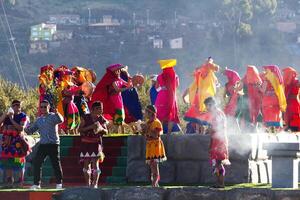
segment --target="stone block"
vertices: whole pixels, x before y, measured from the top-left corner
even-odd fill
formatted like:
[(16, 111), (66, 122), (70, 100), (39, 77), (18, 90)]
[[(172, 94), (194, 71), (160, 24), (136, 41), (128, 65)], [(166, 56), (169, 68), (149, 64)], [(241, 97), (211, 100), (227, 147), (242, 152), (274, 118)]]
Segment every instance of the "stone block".
[(176, 175), (176, 162), (172, 161), (167, 161), (159, 164), (160, 174), (160, 183), (174, 183), (176, 179), (175, 177)]
[(226, 200), (272, 200), (272, 196), (273, 194), (271, 190), (267, 189), (258, 189), (252, 188), (250, 189), (233, 189), (227, 192), (226, 195)]
[(264, 149), (268, 150), (268, 154), (271, 155), (273, 154), (270, 154), (270, 151), (277, 150), (294, 151), (300, 151), (300, 143), (292, 142), (272, 142), (268, 143), (265, 143), (263, 146)]
[(226, 171), (225, 182), (226, 183), (244, 183), (248, 182), (249, 167), (248, 162), (249, 161), (240, 162), (232, 161), (230, 166), (225, 166)]
[(133, 160), (129, 162), (128, 163), (126, 171), (126, 175), (129, 183), (130, 182), (149, 182), (150, 180), (150, 170), (149, 166), (145, 163), (145, 160)]
[(215, 178), (212, 172), (212, 168), (208, 160), (206, 161), (204, 161), (199, 164), (201, 164), (201, 168), (200, 183), (203, 184), (211, 183), (215, 183)]
[(281, 157), (286, 157), (299, 158), (300, 156), (300, 151), (284, 150), (269, 150), (268, 153), (268, 155), (272, 156)]
[(144, 137), (142, 136), (129, 136), (127, 139), (127, 162), (130, 162), (132, 160), (142, 159), (145, 158), (145, 153), (144, 148), (145, 150), (144, 143)]
[(251, 138), (250, 142), (251, 146), (251, 153), (249, 159), (254, 160), (263, 160), (268, 158), (267, 153), (265, 149), (263, 149), (263, 144), (270, 141), (271, 140), (272, 142), (274, 138), (274, 141), (276, 141), (276, 137), (271, 135), (270, 137), (269, 135), (262, 133), (258, 133), (260, 134), (251, 134)]
[(251, 141), (251, 134), (240, 134), (236, 135), (229, 135), (228, 138), (228, 147), (230, 158), (230, 160), (248, 160), (251, 152), (251, 143), (248, 141)]
[(122, 200), (162, 200), (164, 199), (164, 195), (166, 192), (166, 190), (162, 188), (157, 188), (137, 187), (129, 187), (127, 188), (122, 188), (111, 192), (107, 191), (105, 193), (105, 199)]
[(273, 191), (274, 195), (273, 199), (276, 200), (299, 200), (300, 195), (300, 191), (298, 190), (296, 190), (282, 191), (275, 190)]
[(267, 163), (263, 161), (258, 161), (260, 162), (257, 162), (259, 173), (259, 183), (270, 183), (270, 175), (269, 175)]
[(276, 134), (277, 140), (279, 142), (298, 142), (298, 136), (295, 134), (286, 133), (282, 133), (280, 134)]
[(265, 160), (264, 163), (266, 164), (268, 172), (269, 178), (269, 183), (272, 183), (272, 160)]
[(300, 160), (291, 158), (283, 157), (272, 157), (272, 187), (275, 188), (294, 188), (294, 189), (298, 188), (298, 173), (299, 161)]
[(106, 199), (103, 196), (103, 192), (104, 191), (90, 188), (76, 188), (72, 187), (74, 188), (67, 188), (63, 191), (58, 194), (53, 196), (53, 200), (75, 200), (79, 199), (84, 200), (92, 199), (97, 200), (102, 200)]
[(201, 169), (201, 163), (196, 161), (179, 161), (181, 162), (177, 162), (176, 178), (176, 182), (181, 183), (187, 184), (192, 183), (199, 183), (200, 179)]
[[(226, 174), (225, 179), (225, 183), (243, 183), (248, 182), (248, 177), (249, 169), (248, 162), (243, 162), (243, 163), (234, 161), (236, 162), (232, 162), (230, 166), (225, 166)], [(215, 177), (212, 172), (212, 168), (209, 162), (201, 162), (201, 173), (200, 178), (201, 176), (200, 182), (204, 184), (211, 183), (215, 183), (216, 178)]]
[(210, 136), (206, 135), (187, 134), (189, 135), (172, 135), (168, 136), (167, 141), (167, 156), (169, 159), (180, 160), (208, 160), (208, 155), (210, 140)]
[(171, 190), (168, 196), (168, 200), (200, 200), (198, 199), (205, 200), (221, 200), (225, 198), (225, 193), (221, 191), (208, 189), (206, 188), (198, 188), (194, 187), (196, 188), (184, 188)]
[(259, 184), (259, 172), (258, 168), (257, 161), (249, 161), (249, 173), (248, 177), (249, 175), (248, 180), (249, 178), (248, 182), (257, 184), (258, 182)]

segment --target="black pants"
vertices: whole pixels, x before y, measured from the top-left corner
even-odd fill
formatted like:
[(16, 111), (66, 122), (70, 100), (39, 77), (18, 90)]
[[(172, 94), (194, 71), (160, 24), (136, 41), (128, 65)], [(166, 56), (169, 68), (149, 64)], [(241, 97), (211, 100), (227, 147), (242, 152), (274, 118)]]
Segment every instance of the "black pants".
[(34, 183), (35, 185), (39, 185), (41, 182), (41, 172), (42, 172), (41, 168), (47, 156), (49, 156), (56, 178), (56, 182), (57, 184), (61, 184), (62, 182), (62, 170), (61, 166), (60, 157), (59, 145), (57, 144), (40, 144), (40, 146), (38, 148), (37, 153), (35, 157), (33, 162), (34, 172)]

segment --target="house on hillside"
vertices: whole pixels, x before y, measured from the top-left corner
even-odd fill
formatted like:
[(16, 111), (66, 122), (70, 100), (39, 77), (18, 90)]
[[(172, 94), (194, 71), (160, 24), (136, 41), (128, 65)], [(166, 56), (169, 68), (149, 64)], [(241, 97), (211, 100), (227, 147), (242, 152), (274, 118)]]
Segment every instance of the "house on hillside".
[(153, 48), (163, 48), (163, 40), (159, 38), (155, 38), (154, 40), (153, 38)]
[(171, 49), (182, 49), (183, 47), (183, 38), (181, 37), (179, 38), (177, 38), (169, 40), (169, 44)]
[(62, 25), (80, 25), (81, 23), (81, 19), (79, 15), (63, 14), (65, 15), (49, 15), (49, 21), (47, 23)]
[(56, 32), (57, 31), (57, 27), (56, 24), (48, 24), (42, 23), (37, 25), (31, 26), (31, 30), (30, 39), (32, 41), (49, 41), (53, 40), (53, 36)]
[(73, 32), (71, 31), (66, 30), (62, 31), (63, 30), (57, 30), (59, 31), (55, 31), (57, 32), (53, 34), (53, 40), (69, 40), (73, 38)]
[(113, 19), (111, 15), (104, 15), (101, 22), (97, 23), (92, 23), (88, 25), (90, 31), (91, 30), (100, 30), (111, 31), (117, 28), (121, 25), (118, 19)]
[(40, 53), (46, 53), (48, 52), (49, 42), (53, 41), (54, 40), (54, 36), (57, 32), (57, 29), (56, 24), (48, 24), (42, 23), (37, 25), (31, 26), (30, 43), (29, 53), (31, 54)]
[(48, 51), (48, 42), (46, 41), (33, 41), (30, 43), (29, 54), (42, 53), (47, 53)]

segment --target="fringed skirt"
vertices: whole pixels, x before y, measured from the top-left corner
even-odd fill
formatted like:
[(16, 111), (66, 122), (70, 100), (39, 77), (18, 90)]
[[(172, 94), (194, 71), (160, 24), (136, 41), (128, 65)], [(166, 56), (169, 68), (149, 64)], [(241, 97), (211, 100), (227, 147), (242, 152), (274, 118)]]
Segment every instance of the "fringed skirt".
[(164, 145), (161, 139), (159, 138), (160, 139), (152, 140), (147, 140), (146, 145), (146, 163), (148, 163), (152, 160), (155, 160), (157, 162), (162, 162), (166, 160), (167, 160), (167, 158), (165, 152)]

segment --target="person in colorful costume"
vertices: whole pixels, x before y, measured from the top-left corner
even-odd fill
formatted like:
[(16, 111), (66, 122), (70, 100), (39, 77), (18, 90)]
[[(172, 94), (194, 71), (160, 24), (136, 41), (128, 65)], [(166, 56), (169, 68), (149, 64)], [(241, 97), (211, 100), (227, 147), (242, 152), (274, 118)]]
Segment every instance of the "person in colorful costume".
[(241, 98), (240, 97), (244, 94), (240, 85), (240, 81), (241, 79), (239, 75), (236, 71), (229, 69), (226, 68), (223, 72), (223, 74), (227, 77), (228, 81), (225, 85), (225, 92), (224, 97), (226, 104), (224, 107), (224, 112), (227, 117), (228, 121), (232, 126), (231, 127), (231, 132), (237, 133), (241, 133), (237, 119), (238, 114), (239, 116), (238, 109), (238, 104)]
[(213, 187), (224, 188), (224, 178), (226, 174), (224, 165), (230, 165), (228, 149), (227, 128), (227, 122), (226, 117), (222, 110), (216, 107), (216, 103), (213, 97), (209, 97), (204, 101), (205, 107), (206, 105), (207, 112), (202, 113), (199, 117), (199, 119), (203, 124), (208, 125), (207, 132), (211, 135), (211, 139), (209, 152), (210, 162), (212, 166), (213, 170), (213, 174), (217, 177), (217, 184)]
[(60, 127), (64, 132), (66, 134), (77, 134), (77, 130), (79, 126), (80, 122), (80, 118), (79, 111), (75, 103), (74, 102), (74, 96), (79, 94), (80, 90), (81, 92), (81, 87), (75, 85), (72, 80), (73, 72), (70, 70), (65, 66), (61, 66), (55, 70), (54, 73), (56, 78), (57, 92), (58, 96), (57, 109), (60, 114), (64, 117), (64, 121), (61, 125), (60, 123)]
[(245, 129), (250, 131), (251, 132), (256, 131), (257, 124), (258, 122), (258, 118), (261, 113), (262, 94), (259, 88), (260, 88), (262, 84), (262, 80), (259, 73), (257, 68), (256, 67), (252, 65), (248, 65), (246, 73), (242, 81), (243, 87), (243, 93), (244, 91), (243, 99), (241, 103), (245, 103), (239, 107), (241, 107), (240, 115), (239, 118), (241, 118), (245, 121), (239, 120), (241, 121), (240, 125), (241, 129), (245, 130)]
[(177, 129), (177, 131), (181, 131), (181, 130), (178, 124), (180, 123), (178, 115), (178, 110), (176, 96), (176, 91), (179, 84), (179, 79), (175, 72), (174, 67), (177, 62), (175, 59), (171, 59), (167, 60), (159, 60), (158, 62), (160, 66), (163, 71), (157, 78), (156, 89), (158, 92), (157, 97), (155, 102), (155, 106), (157, 109), (157, 117), (166, 127), (165, 132), (169, 134)]
[(282, 70), (283, 72), (283, 78), (285, 89), (285, 94), (287, 101), (287, 108), (284, 117), (285, 124), (288, 130), (290, 130), (293, 132), (299, 132), (300, 130), (300, 102), (299, 97), (300, 85), (299, 81), (297, 77), (298, 73), (295, 69), (291, 67), (287, 67)]
[[(50, 101), (49, 102), (51, 106), (51, 110), (53, 110), (56, 108), (55, 105), (55, 100), (56, 96), (55, 91), (56, 90), (54, 80), (54, 66), (49, 64), (44, 66), (40, 68), (40, 74), (38, 78), (39, 80), (39, 105), (44, 100)], [(40, 116), (40, 109), (38, 112), (38, 116)]]
[(239, 75), (236, 71), (229, 69), (226, 68), (223, 73), (226, 77), (227, 77), (228, 81), (225, 85), (225, 95), (230, 99), (226, 102), (229, 102), (225, 105), (224, 109), (224, 113), (228, 116), (233, 117), (237, 116), (236, 115), (238, 101), (240, 94), (238, 90), (238, 86), (239, 82), (241, 79)]
[[(9, 184), (10, 187), (13, 186), (14, 182), (18, 183), (21, 188), (23, 185), (24, 180), (25, 164), (26, 161), (25, 158), (29, 150), (28, 144), (24, 142), (24, 135), (23, 131), (27, 123), (27, 117), (25, 113), (21, 111), (21, 102), (18, 100), (13, 100), (11, 105), (11, 109), (3, 114), (0, 118), (0, 122), (3, 134), (2, 138), (1, 147), (2, 149), (0, 159), (0, 168), (3, 170), (6, 177), (5, 183)], [(19, 180), (17, 181), (14, 180), (14, 170), (19, 174)]]
[(118, 133), (120, 128), (122, 133), (124, 132), (123, 125), (125, 117), (123, 101), (122, 97), (121, 92), (126, 90), (132, 88), (131, 81), (127, 82), (120, 78), (121, 70), (125, 66), (121, 64), (113, 64), (106, 68), (106, 72), (105, 74), (96, 86), (95, 90), (92, 96), (90, 103), (97, 101), (101, 101), (103, 104), (103, 114), (105, 118), (111, 121), (113, 125), (117, 126)]
[(82, 116), (85, 114), (91, 113), (89, 109), (87, 101), (88, 102), (91, 94), (92, 94), (94, 86), (94, 82), (96, 81), (96, 74), (91, 69), (87, 69), (80, 67), (77, 66), (72, 68), (73, 76), (73, 82), (78, 86), (85, 86), (86, 83), (88, 84), (86, 86), (89, 86), (88, 90), (89, 94), (85, 94), (84, 89), (85, 88), (81, 88), (81, 89), (74, 97), (74, 102), (76, 105), (79, 111), (79, 115)]
[(287, 107), (286, 100), (284, 92), (283, 78), (281, 73), (278, 67), (274, 65), (275, 66), (265, 66), (263, 67), (265, 71), (264, 73), (262, 87), (261, 86), (261, 91), (263, 95), (262, 102), (262, 109), (263, 121), (267, 129), (267, 131), (271, 132), (275, 132), (279, 130), (282, 126), (282, 112), (285, 112)]
[(193, 83), (188, 88), (183, 96), (183, 100), (188, 93), (189, 97), (190, 107), (185, 114), (184, 119), (189, 122), (195, 124), (195, 132), (197, 133), (204, 132), (200, 130), (201, 126), (200, 126), (202, 122), (198, 121), (198, 117), (201, 113), (206, 111), (206, 106), (205, 108), (204, 100), (209, 97), (214, 97), (216, 94), (216, 90), (218, 82), (217, 78), (214, 74), (219, 70), (219, 66), (213, 62), (213, 60), (210, 56), (205, 63), (198, 68), (196, 68), (193, 75), (194, 77)]
[(149, 91), (151, 105), (155, 105), (155, 103), (157, 96), (158, 93), (155, 87), (157, 80), (157, 75), (151, 75), (150, 77), (151, 83), (151, 87)]
[[(99, 167), (99, 162), (103, 162), (104, 157), (102, 143), (102, 135), (106, 134), (108, 133), (107, 126), (108, 122), (102, 115), (103, 111), (103, 107), (102, 102), (96, 101), (91, 105), (91, 114), (86, 114), (81, 117), (81, 122), (79, 130), (81, 137), (81, 143), (80, 147), (81, 149), (80, 154), (80, 158), (84, 164), (83, 171), (87, 186), (89, 187), (98, 188), (98, 182), (100, 175), (101, 171)], [(92, 182), (91, 180), (92, 177)]]
[(157, 111), (154, 105), (148, 105), (145, 110), (145, 117), (147, 118), (147, 122), (143, 124), (142, 125), (142, 132), (143, 134), (146, 138), (146, 163), (150, 166), (151, 172), (151, 177), (152, 185), (153, 187), (157, 187), (159, 186), (158, 181), (159, 183), (160, 177), (158, 163), (161, 162), (165, 161), (167, 158), (165, 152), (163, 141), (161, 139), (160, 135), (164, 134), (163, 133), (163, 128), (160, 120), (156, 117)]
[[(140, 121), (143, 120), (142, 108), (138, 93), (136, 87), (132, 87), (132, 88), (126, 90), (121, 93), (123, 101), (125, 113), (125, 123), (129, 125), (134, 133), (138, 132), (133, 124), (134, 123), (140, 120)], [(128, 68), (127, 66), (121, 70), (121, 74), (120, 76), (123, 80), (127, 82), (131, 79), (132, 79), (128, 72)]]

